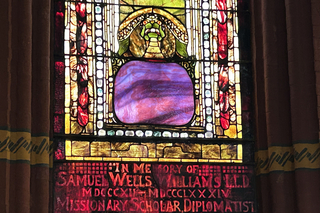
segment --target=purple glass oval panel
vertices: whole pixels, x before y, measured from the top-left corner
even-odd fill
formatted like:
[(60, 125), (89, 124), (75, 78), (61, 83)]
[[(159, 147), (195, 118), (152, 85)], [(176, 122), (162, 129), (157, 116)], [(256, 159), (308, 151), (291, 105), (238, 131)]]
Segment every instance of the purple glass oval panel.
[(114, 102), (114, 108), (116, 115), (121, 122), (129, 124), (154, 124), (177, 125), (185, 125), (192, 119), (194, 111), (194, 106), (193, 85), (189, 76), (184, 68), (175, 63), (158, 63), (139, 61), (131, 61), (122, 66), (115, 79)]

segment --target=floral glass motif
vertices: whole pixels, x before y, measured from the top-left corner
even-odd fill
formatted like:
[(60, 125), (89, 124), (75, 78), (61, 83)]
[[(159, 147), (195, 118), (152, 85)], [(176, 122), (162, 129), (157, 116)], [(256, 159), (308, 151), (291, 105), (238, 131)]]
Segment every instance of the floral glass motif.
[[(56, 5), (58, 12), (56, 16), (56, 29), (64, 26), (64, 45), (55, 46), (56, 53), (64, 54), (64, 60), (55, 61), (55, 85), (56, 89), (55, 100), (55, 133), (105, 136), (138, 137), (214, 138), (242, 138), (240, 75), (237, 2), (233, 0), (172, 1), (168, 0), (156, 1), (139, 0), (121, 1), (99, 0), (101, 1), (69, 1)], [(64, 107), (60, 106), (64, 101)]]

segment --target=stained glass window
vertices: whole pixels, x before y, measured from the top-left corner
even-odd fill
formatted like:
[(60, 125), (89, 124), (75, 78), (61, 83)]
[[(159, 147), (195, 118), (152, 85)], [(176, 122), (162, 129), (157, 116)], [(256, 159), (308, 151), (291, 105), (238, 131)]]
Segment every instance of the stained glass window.
[[(245, 208), (254, 213), (254, 199), (252, 175), (252, 151), (250, 81), (250, 47), (247, 0), (104, 0), (82, 0), (72, 1), (54, 0), (55, 25), (54, 112), (55, 163), (56, 179), (55, 194), (55, 212), (66, 212), (80, 210), (86, 212), (142, 212), (150, 206), (148, 212), (194, 212), (217, 209), (238, 209), (231, 212), (238, 212)], [(136, 208), (132, 207), (136, 202), (123, 204), (130, 198), (135, 200), (139, 195), (129, 195), (123, 201), (115, 190), (142, 190), (146, 202)], [(219, 202), (207, 204), (199, 198), (219, 196), (213, 194), (214, 189), (225, 194), (225, 198), (240, 202), (238, 206)], [(178, 190), (182, 187), (191, 191), (195, 188), (203, 188), (203, 192), (196, 191), (193, 199)], [(108, 201), (102, 193), (111, 192), (110, 198), (114, 199), (107, 210)], [(170, 188), (170, 195), (166, 191), (161, 200), (161, 192), (165, 184)], [(95, 180), (95, 189), (88, 187), (89, 182)], [(249, 194), (248, 199), (244, 199), (239, 195), (244, 192)], [(97, 188), (100, 193), (96, 196), (92, 195)], [(174, 195), (175, 189), (177, 200), (170, 200)], [(217, 179), (215, 188), (211, 178)], [(77, 200), (77, 207), (73, 204)], [(90, 205), (96, 206), (93, 210)], [(193, 182), (198, 180), (199, 184)]]

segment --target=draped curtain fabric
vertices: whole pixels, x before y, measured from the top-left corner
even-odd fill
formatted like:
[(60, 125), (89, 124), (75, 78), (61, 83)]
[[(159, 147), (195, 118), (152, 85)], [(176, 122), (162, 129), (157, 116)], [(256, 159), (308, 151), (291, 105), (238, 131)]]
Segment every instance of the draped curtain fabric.
[(320, 2), (316, 0), (297, 1), (287, 0), (251, 0), (252, 12), (253, 65), (254, 69), (256, 122), (256, 163), (258, 208), (260, 213), (316, 213), (320, 211), (320, 169), (319, 120), (319, 101), (320, 87), (319, 77), (320, 65), (319, 61), (320, 57)]
[(51, 150), (49, 139), (50, 119), (49, 107), (50, 95), (50, 0), (0, 0), (0, 18), (1, 22), (0, 39), (0, 114), (0, 212), (33, 212), (42, 213), (49, 212), (49, 157)]

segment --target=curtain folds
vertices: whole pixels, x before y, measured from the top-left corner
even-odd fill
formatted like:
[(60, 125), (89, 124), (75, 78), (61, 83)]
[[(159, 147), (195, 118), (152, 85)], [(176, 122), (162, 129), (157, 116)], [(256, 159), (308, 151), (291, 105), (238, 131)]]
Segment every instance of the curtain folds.
[(0, 35), (1, 54), (0, 61), (1, 67), (0, 90), (0, 180), (0, 206), (1, 212), (49, 212), (49, 159), (51, 148), (49, 139), (50, 121), (49, 105), (50, 99), (50, 0), (3, 0), (0, 4), (1, 11), (2, 29)]
[(251, 0), (252, 14), (253, 59), (255, 90), (256, 126), (256, 168), (257, 176), (259, 213), (281, 213), (285, 212), (296, 213), (315, 213), (320, 211), (320, 169), (319, 118), (319, 85), (319, 38), (320, 2), (311, 0), (302, 2), (286, 0), (271, 1), (267, 0), (257, 1)]

